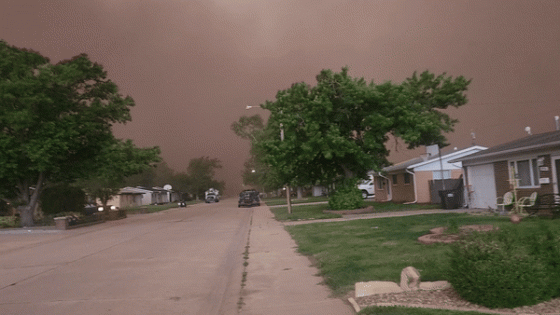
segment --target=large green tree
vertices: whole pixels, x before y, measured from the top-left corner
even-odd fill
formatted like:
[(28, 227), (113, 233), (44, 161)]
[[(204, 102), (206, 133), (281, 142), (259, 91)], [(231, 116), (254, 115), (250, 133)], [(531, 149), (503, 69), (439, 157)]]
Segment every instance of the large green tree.
[(22, 226), (33, 226), (33, 213), (40, 194), (45, 184), (57, 182), (70, 181), (91, 176), (100, 166), (97, 162), (106, 149), (118, 143), (111, 131), (112, 124), (123, 123), (131, 120), (130, 107), (135, 106), (132, 97), (123, 97), (119, 92), (116, 84), (107, 78), (107, 74), (101, 65), (92, 63), (85, 53), (52, 65), (47, 58), (36, 52), (11, 46), (0, 40), (0, 153), (0, 185), (6, 193), (15, 192), (19, 200)]
[(197, 199), (204, 196), (204, 192), (210, 188), (218, 189), (222, 194), (226, 184), (222, 181), (218, 181), (214, 178), (215, 174), (215, 170), (222, 168), (221, 162), (217, 159), (211, 159), (208, 157), (201, 157), (190, 160), (187, 171), (191, 181), (190, 193), (196, 194)]
[(245, 161), (242, 173), (243, 184), (251, 186), (262, 190), (267, 191), (281, 187), (283, 184), (279, 182), (272, 169), (264, 162), (265, 152), (256, 144), (260, 141), (267, 135), (264, 131), (265, 125), (263, 120), (258, 114), (251, 116), (241, 116), (238, 121), (232, 123), (231, 128), (234, 133), (241, 138), (250, 141), (251, 145), (250, 152), (250, 157)]
[[(399, 84), (388, 82), (376, 84), (372, 81), (368, 83), (364, 78), (354, 78), (349, 75), (347, 67), (336, 73), (330, 70), (323, 70), (317, 76), (317, 85), (313, 87), (303, 82), (294, 84), (289, 88), (278, 92), (274, 101), (268, 101), (260, 106), (270, 111), (270, 116), (265, 129), (263, 140), (258, 142), (258, 146), (266, 153), (264, 161), (272, 167), (281, 182), (293, 185), (314, 184), (318, 182), (334, 182), (340, 178), (364, 177), (369, 170), (377, 170), (389, 164), (387, 158), (389, 154), (386, 144), (390, 135), (400, 138), (411, 148), (430, 144), (446, 145), (446, 139), (443, 133), (452, 131), (456, 120), (452, 119), (443, 111), (450, 106), (458, 107), (467, 103), (465, 92), (470, 81), (461, 76), (453, 78), (445, 74), (435, 75), (427, 71), (412, 76)], [(284, 133), (284, 141), (280, 136)]]

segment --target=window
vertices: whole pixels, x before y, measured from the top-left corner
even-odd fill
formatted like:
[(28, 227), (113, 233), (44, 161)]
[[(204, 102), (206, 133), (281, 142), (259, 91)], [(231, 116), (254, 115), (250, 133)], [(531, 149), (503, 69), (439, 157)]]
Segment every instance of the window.
[(411, 182), (410, 177), (411, 177), (410, 175), (412, 174), (408, 173), (405, 173), (404, 176), (404, 184), (410, 184)]
[(392, 179), (393, 185), (397, 185), (398, 183), (398, 176), (396, 175), (392, 175)]
[(382, 179), (378, 177), (377, 180), (377, 184), (379, 185), (377, 185), (379, 190), (383, 190), (384, 188), (384, 179)]
[(529, 159), (525, 160), (511, 161), (509, 171), (510, 171), (509, 178), (512, 179), (514, 178), (518, 180), (518, 187), (532, 187), (539, 186), (539, 172), (537, 164), (537, 159)]
[[(432, 171), (432, 176), (433, 180), (441, 180), (442, 178), (442, 171), (440, 170), (436, 170), (438, 171)], [(449, 170), (444, 170), (443, 173), (443, 179), (450, 179), (451, 177), (451, 171)]]

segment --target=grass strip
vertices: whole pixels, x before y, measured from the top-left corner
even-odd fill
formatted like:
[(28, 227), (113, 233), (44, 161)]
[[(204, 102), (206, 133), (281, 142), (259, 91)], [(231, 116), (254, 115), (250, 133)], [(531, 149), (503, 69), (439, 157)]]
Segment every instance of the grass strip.
[[(341, 218), (342, 214), (331, 214), (323, 213), (323, 210), (329, 210), (328, 204), (317, 204), (313, 205), (303, 205), (292, 207), (292, 214), (288, 214), (287, 207), (276, 207), (271, 209), (277, 220), (282, 221), (290, 221), (311, 220), (335, 218)], [(439, 205), (431, 205), (413, 204), (407, 205), (391, 203), (366, 202), (366, 206), (373, 206), (375, 213), (381, 213), (388, 212), (433, 209), (439, 209)]]
[[(292, 199), (291, 202), (293, 204), (310, 203), (317, 202), (321, 202), (328, 201), (328, 197), (324, 197), (323, 196), (319, 197), (308, 197), (300, 199)], [(265, 202), (267, 206), (269, 206), (287, 205), (286, 197), (276, 197), (274, 198), (263, 198), (265, 199), (261, 200)]]
[(464, 311), (448, 310), (440, 309), (418, 308), (411, 308), (395, 306), (387, 307), (373, 306), (362, 309), (358, 314), (361, 315), (412, 315), (477, 315), (490, 314), (488, 313), (483, 313), (475, 311)]

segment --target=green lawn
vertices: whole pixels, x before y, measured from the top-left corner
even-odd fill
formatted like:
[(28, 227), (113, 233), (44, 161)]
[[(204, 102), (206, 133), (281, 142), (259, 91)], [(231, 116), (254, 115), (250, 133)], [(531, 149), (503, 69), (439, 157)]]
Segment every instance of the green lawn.
[[(292, 198), (291, 202), (293, 203), (291, 204), (309, 203), (318, 202), (323, 202), (328, 201), (328, 197), (305, 197), (307, 198), (298, 199)], [(285, 197), (276, 197), (272, 198), (263, 198), (262, 201), (268, 206), (270, 206), (287, 205), (287, 201)]]
[[(320, 223), (286, 226), (287, 230), (297, 243), (301, 253), (312, 256), (327, 284), (337, 295), (342, 295), (353, 289), (355, 283), (361, 281), (388, 281), (399, 282), (402, 269), (408, 266), (413, 266), (419, 270), (423, 281), (446, 280), (449, 246), (444, 244), (423, 245), (417, 242), (418, 237), (427, 233), (432, 227), (477, 224), (492, 224), (499, 227), (512, 227), (508, 217), (500, 216), (487, 216), (463, 214), (427, 214), (427, 215), (357, 220), (338, 222)], [(520, 233), (528, 234), (537, 227), (538, 218), (525, 218), (522, 223), (516, 226)], [(560, 220), (548, 220), (560, 234)]]
[[(297, 205), (292, 207), (292, 214), (288, 214), (287, 207), (275, 207), (271, 209), (277, 220), (284, 221), (289, 221), (308, 220), (319, 219), (338, 218), (343, 216), (336, 214), (327, 214), (323, 213), (323, 210), (328, 210), (328, 204), (305, 205)], [(439, 205), (412, 204), (406, 205), (387, 202), (382, 203), (370, 201), (366, 201), (366, 206), (373, 206), (376, 212), (380, 213), (384, 212), (403, 211), (430, 209), (440, 209)]]
[(323, 213), (323, 210), (329, 209), (327, 204), (317, 204), (315, 205), (301, 205), (292, 207), (292, 214), (289, 214), (287, 207), (283, 207), (273, 208), (269, 209), (274, 213), (276, 219), (280, 221), (287, 221), (310, 220), (319, 219), (340, 218), (343, 216), (339, 214), (335, 214)]

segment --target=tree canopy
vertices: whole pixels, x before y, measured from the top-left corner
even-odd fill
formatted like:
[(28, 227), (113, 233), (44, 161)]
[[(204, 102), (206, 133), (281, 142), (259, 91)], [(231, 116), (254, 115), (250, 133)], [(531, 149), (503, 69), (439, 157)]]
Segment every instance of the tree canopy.
[(108, 201), (114, 196), (118, 194), (120, 190), (124, 185), (127, 177), (133, 175), (139, 174), (146, 170), (151, 169), (154, 164), (160, 161), (160, 151), (158, 147), (150, 148), (136, 148), (131, 140), (122, 141), (118, 140), (112, 145), (103, 148), (99, 155), (96, 157), (95, 164), (97, 167), (95, 173), (87, 179), (80, 181), (80, 186), (82, 186), (91, 197), (98, 198), (105, 207)]
[(265, 125), (263, 120), (258, 114), (251, 116), (241, 116), (238, 121), (231, 123), (231, 129), (235, 134), (245, 140), (249, 140), (251, 144), (250, 157), (245, 161), (242, 173), (243, 184), (251, 186), (260, 190), (266, 191), (277, 188), (282, 186), (274, 172), (264, 161), (265, 152), (257, 144), (267, 135), (264, 133)]
[[(131, 120), (130, 109), (135, 104), (130, 96), (123, 97), (119, 92), (116, 84), (107, 78), (107, 74), (101, 65), (91, 62), (86, 54), (82, 54), (55, 64), (50, 64), (49, 59), (34, 51), (10, 46), (5, 41), (0, 41), (0, 152), (0, 176), (3, 180), (0, 184), (5, 195), (16, 192), (21, 206), (21, 217), (22, 225), (33, 225), (33, 212), (42, 189), (46, 183), (69, 181), (98, 174), (100, 157), (107, 152), (107, 148), (119, 147), (134, 150), (130, 143), (119, 143), (112, 133), (111, 126), (116, 123), (125, 123)], [(143, 162), (150, 164), (156, 149), (152, 148), (149, 153), (150, 158)]]
[[(391, 135), (401, 138), (411, 148), (430, 144), (447, 145), (444, 132), (451, 132), (457, 120), (452, 119), (443, 111), (450, 106), (456, 107), (466, 104), (467, 100), (465, 93), (470, 82), (461, 76), (453, 78), (445, 74), (435, 75), (427, 71), (420, 74), (415, 73), (400, 84), (389, 82), (376, 84), (372, 81), (368, 83), (364, 78), (353, 78), (348, 73), (348, 68), (342, 68), (341, 72), (336, 73), (330, 70), (323, 70), (316, 76), (317, 85), (313, 87), (304, 82), (296, 83), (289, 88), (278, 92), (274, 101), (268, 101), (261, 105), (271, 113), (263, 134), (263, 140), (258, 142), (258, 147), (266, 153), (264, 160), (275, 171), (281, 182), (294, 185), (314, 184), (318, 182), (334, 182), (337, 178), (364, 177), (369, 170), (378, 170), (389, 164), (386, 143)], [(283, 132), (284, 140), (279, 136)]]
[(215, 188), (221, 191), (222, 195), (225, 187), (225, 183), (214, 179), (216, 169), (222, 168), (221, 162), (217, 159), (211, 159), (208, 157), (201, 157), (190, 160), (187, 170), (189, 175), (191, 178), (191, 192), (196, 194), (199, 197), (204, 196), (204, 192), (210, 188)]

